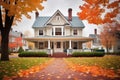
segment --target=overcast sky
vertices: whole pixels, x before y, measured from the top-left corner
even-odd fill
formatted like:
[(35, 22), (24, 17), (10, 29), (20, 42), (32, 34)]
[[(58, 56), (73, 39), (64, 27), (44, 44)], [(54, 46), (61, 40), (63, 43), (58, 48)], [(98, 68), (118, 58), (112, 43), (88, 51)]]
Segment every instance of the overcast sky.
[[(60, 10), (63, 15), (66, 16), (68, 15), (68, 8), (72, 8), (74, 10), (72, 12), (73, 16), (78, 16), (76, 15), (77, 13), (77, 12), (81, 11), (79, 10), (79, 6), (83, 4), (83, 1), (81, 0), (47, 0), (47, 1), (43, 3), (44, 9), (45, 10), (39, 11), (39, 16), (51, 16), (58, 10)], [(18, 23), (18, 25), (17, 26), (13, 26), (13, 30), (18, 31), (23, 33), (27, 30), (29, 30), (33, 35), (34, 32), (32, 28), (32, 26), (35, 20), (35, 13), (33, 13), (35, 12), (31, 13), (31, 19), (26, 19), (24, 16), (22, 22)], [(84, 36), (88, 36), (90, 32), (91, 33), (93, 34), (94, 32), (93, 33), (93, 28), (97, 28), (96, 27), (95, 25), (88, 24), (87, 21), (83, 21), (85, 26), (83, 34)]]

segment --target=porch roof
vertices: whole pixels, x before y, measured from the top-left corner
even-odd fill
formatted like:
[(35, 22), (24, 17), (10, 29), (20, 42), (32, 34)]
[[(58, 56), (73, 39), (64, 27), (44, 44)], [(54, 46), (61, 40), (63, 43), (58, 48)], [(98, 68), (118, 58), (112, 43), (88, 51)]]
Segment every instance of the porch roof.
[(49, 41), (47, 40), (54, 41), (67, 41), (71, 40), (72, 41), (76, 41), (87, 42), (93, 40), (93, 38), (86, 37), (78, 36), (40, 36), (38, 37), (28, 37), (24, 38), (24, 40), (31, 41), (31, 42), (42, 41)]

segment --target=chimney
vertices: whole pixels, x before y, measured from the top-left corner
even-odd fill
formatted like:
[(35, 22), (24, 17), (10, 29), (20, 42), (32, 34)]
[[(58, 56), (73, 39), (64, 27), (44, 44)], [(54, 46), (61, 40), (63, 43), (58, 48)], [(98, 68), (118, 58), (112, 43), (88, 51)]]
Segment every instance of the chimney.
[(35, 12), (36, 17), (36, 19), (39, 15), (38, 11)]
[(68, 21), (72, 21), (72, 8), (69, 8), (68, 11)]
[(94, 34), (97, 35), (97, 29), (94, 29)]

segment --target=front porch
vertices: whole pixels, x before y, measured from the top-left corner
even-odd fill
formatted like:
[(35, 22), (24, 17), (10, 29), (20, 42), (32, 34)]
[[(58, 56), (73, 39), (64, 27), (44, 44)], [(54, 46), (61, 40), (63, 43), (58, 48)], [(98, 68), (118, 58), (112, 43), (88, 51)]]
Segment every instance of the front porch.
[(82, 44), (84, 43), (92, 40), (92, 38), (88, 38), (79, 36), (57, 36), (59, 37), (55, 36), (39, 36), (41, 37), (33, 38), (24, 38), (24, 39), (29, 41), (34, 42), (35, 46), (35, 49), (32, 50), (37, 51), (44, 51), (48, 53), (49, 54), (53, 55), (53, 53), (60, 52), (64, 52), (68, 54), (66, 55), (68, 55), (75, 51), (83, 51), (82, 48), (83, 50)]

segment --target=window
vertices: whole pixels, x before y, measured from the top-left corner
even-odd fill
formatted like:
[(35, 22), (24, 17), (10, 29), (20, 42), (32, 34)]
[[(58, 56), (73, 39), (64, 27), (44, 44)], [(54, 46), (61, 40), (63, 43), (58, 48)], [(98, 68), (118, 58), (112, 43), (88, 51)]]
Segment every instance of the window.
[(74, 29), (73, 34), (76, 35), (77, 35), (77, 29)]
[(43, 30), (39, 30), (39, 35), (43, 35)]
[(57, 42), (57, 48), (61, 48), (61, 43), (59, 42)]
[(56, 16), (56, 20), (60, 20), (60, 16)]
[(61, 33), (61, 28), (56, 28), (55, 31), (55, 35), (61, 35), (62, 31)]
[(74, 42), (74, 46), (73, 49), (77, 49), (77, 42)]
[(39, 49), (43, 49), (43, 42), (39, 42)]
[(57, 13), (56, 20), (60, 20), (60, 15), (58, 14)]

